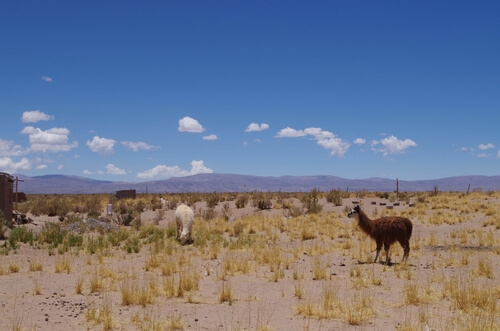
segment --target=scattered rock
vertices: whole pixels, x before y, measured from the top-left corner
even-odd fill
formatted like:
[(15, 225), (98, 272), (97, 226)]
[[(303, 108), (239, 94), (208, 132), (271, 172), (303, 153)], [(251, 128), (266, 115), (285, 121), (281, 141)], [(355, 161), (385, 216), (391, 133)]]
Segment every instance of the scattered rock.
[(75, 232), (81, 234), (87, 231), (96, 231), (94, 230), (102, 231), (102, 230), (107, 232), (118, 228), (119, 226), (113, 223), (105, 218), (89, 218), (78, 222), (72, 223), (66, 226), (65, 229), (71, 232)]

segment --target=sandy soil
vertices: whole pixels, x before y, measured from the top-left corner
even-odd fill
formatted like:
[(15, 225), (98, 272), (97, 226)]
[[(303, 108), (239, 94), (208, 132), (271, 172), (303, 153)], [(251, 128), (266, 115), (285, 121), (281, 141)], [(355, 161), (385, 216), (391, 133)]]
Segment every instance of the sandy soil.
[[(166, 322), (169, 318), (180, 320), (185, 330), (367, 330), (444, 330), (461, 329), (469, 316), (455, 307), (452, 298), (443, 294), (448, 280), (454, 279), (465, 288), (475, 274), (473, 281), (497, 293), (497, 314), (500, 306), (500, 288), (497, 276), (500, 270), (499, 228), (483, 225), (486, 216), (484, 208), (464, 217), (464, 222), (434, 225), (411, 216), (414, 226), (411, 251), (408, 265), (399, 265), (403, 251), (397, 243), (392, 250), (393, 266), (376, 263), (366, 263), (353, 257), (363, 244), (372, 250), (370, 259), (374, 257), (374, 243), (368, 238), (347, 240), (341, 237), (332, 239), (320, 237), (303, 241), (289, 239), (283, 232), (277, 243), (284, 252), (290, 252), (293, 248), (301, 252), (277, 282), (272, 279), (272, 273), (267, 266), (258, 267), (247, 274), (239, 273), (230, 276), (225, 283), (230, 285), (234, 298), (231, 303), (219, 303), (218, 294), (223, 283), (217, 276), (226, 255), (223, 250), (214, 261), (198, 258), (191, 262), (200, 278), (198, 290), (192, 292), (189, 299), (156, 297), (152, 304), (123, 306), (118, 281), (113, 278), (100, 290), (93, 293), (89, 290), (93, 275), (99, 274), (104, 278), (109, 274), (133, 270), (139, 278), (143, 277), (145, 264), (151, 253), (146, 247), (137, 254), (116, 250), (109, 256), (90, 255), (85, 252), (66, 256), (70, 261), (71, 273), (56, 272), (56, 264), (64, 258), (55, 252), (23, 244), (20, 248), (0, 257), (0, 306), (3, 316), (0, 320), (0, 330), (101, 330), (106, 328), (104, 323), (96, 324), (95, 320), (87, 320), (89, 310), (98, 311), (110, 306), (112, 319), (111, 330), (167, 330), (173, 327)], [(339, 302), (352, 306), (364, 300), (371, 310), (370, 317), (356, 325), (350, 324), (345, 313), (337, 317), (319, 318), (297, 313), (299, 305), (321, 306), (326, 287), (331, 290)], [(282, 210), (258, 211), (251, 207), (236, 209), (232, 201), (231, 210), (234, 219), (257, 213), (264, 218), (284, 215)], [(342, 216), (339, 221), (348, 226), (354, 221), (345, 216), (344, 207), (352, 207), (352, 199), (344, 199), (343, 206), (336, 207), (323, 201), (323, 218), (335, 212)], [(412, 283), (427, 298), (411, 304), (404, 301)], [(381, 199), (361, 199), (364, 209), (370, 216), (375, 208), (382, 211)], [(59, 222), (56, 218), (31, 216), (35, 222), (25, 226), (38, 232), (45, 222)], [(319, 259), (328, 273), (327, 280), (314, 280), (313, 265)], [(338, 244), (342, 248), (313, 256), (309, 253), (321, 246)], [(166, 227), (173, 219), (173, 210), (168, 210), (157, 226)], [(157, 212), (147, 211), (142, 214), (143, 223), (151, 222)], [(393, 207), (396, 214), (413, 207), (404, 204)], [(30, 264), (40, 263), (43, 267), (41, 271), (30, 271)], [(196, 247), (189, 245), (180, 248), (196, 255)], [(83, 282), (83, 294), (75, 294), (78, 281)], [(490, 324), (492, 329), (500, 330), (498, 318)], [(249, 259), (251, 254), (242, 250), (238, 258)], [(486, 244), (481, 241), (492, 235), (494, 240)], [(485, 204), (497, 205), (499, 201), (485, 200)], [(481, 265), (492, 272), (480, 274)], [(304, 294), (300, 299), (296, 293), (299, 286)], [(205, 205), (200, 202), (195, 209), (198, 213)], [(356, 273), (360, 274), (360, 283), (355, 283)], [(10, 266), (18, 266), (18, 271), (9, 271)], [(468, 240), (460, 240), (462, 232)], [(300, 280), (295, 279), (298, 272), (301, 276)]]

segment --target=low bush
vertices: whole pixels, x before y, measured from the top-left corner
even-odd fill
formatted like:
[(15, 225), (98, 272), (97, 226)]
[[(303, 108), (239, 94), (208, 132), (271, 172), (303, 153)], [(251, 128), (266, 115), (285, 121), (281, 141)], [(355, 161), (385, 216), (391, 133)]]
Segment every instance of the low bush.
[(241, 194), (237, 196), (235, 202), (237, 208), (239, 209), (244, 208), (247, 204), (249, 200), (249, 198), (247, 194)]
[(32, 230), (28, 230), (27, 228), (23, 227), (16, 227), (10, 232), (8, 240), (10, 248), (16, 249), (18, 246), (17, 244), (20, 242), (25, 243), (29, 243), (32, 245), (35, 238), (35, 237)]
[(56, 223), (45, 223), (40, 233), (39, 238), (40, 243), (47, 243), (52, 247), (56, 247), (63, 242), (64, 238), (66, 234), (66, 231), (62, 229), (60, 224)]
[(327, 202), (332, 203), (336, 206), (340, 206), (342, 205), (343, 193), (341, 190), (342, 189), (333, 189), (326, 193), (326, 198)]
[(268, 210), (272, 208), (272, 201), (270, 195), (263, 192), (257, 192), (257, 191), (252, 194), (252, 206), (261, 210)]
[(302, 200), (304, 207), (307, 211), (307, 212), (311, 214), (315, 214), (321, 212), (322, 210), (322, 205), (319, 204), (320, 193), (319, 189), (315, 188), (308, 193), (310, 194), (305, 195)]
[(206, 199), (207, 207), (210, 208), (214, 208), (219, 203), (220, 199), (219, 195), (215, 192), (209, 194)]

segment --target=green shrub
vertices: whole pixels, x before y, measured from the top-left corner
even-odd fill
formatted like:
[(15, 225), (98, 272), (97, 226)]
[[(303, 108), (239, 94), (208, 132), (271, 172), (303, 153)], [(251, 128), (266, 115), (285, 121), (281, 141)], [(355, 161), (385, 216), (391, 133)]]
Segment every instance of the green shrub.
[(309, 192), (309, 194), (305, 195), (302, 202), (303, 202), (304, 206), (309, 214), (313, 214), (318, 213), (322, 211), (322, 205), (319, 204), (320, 191), (316, 187)]
[(125, 241), (130, 237), (131, 233), (128, 228), (119, 228), (119, 229), (109, 232), (107, 236), (108, 241), (111, 245), (115, 247), (120, 247), (121, 243)]
[(336, 190), (334, 189), (332, 190), (331, 190), (326, 194), (326, 198), (327, 202), (332, 203), (336, 206), (341, 206), (342, 204), (343, 194), (340, 188)]
[(177, 198), (172, 197), (172, 198), (167, 201), (166, 204), (167, 209), (174, 209), (176, 208), (178, 203), (179, 203), (179, 199)]
[(210, 208), (203, 210), (201, 213), (201, 217), (205, 220), (207, 221), (216, 218), (217, 214), (214, 208)]
[(66, 232), (61, 228), (60, 224), (56, 223), (45, 223), (40, 233), (39, 238), (40, 243), (47, 243), (52, 247), (56, 247), (63, 242)]
[(132, 225), (132, 224), (136, 218), (137, 212), (131, 208), (129, 208), (125, 213), (121, 213), (117, 216), (115, 221), (119, 224), (121, 225), (128, 226)]
[(89, 217), (98, 217), (100, 214), (103, 207), (103, 200), (101, 196), (97, 195), (90, 195), (85, 201), (85, 203), (86, 211)]
[(87, 244), (87, 251), (91, 254), (95, 254), (98, 252), (105, 252), (106, 250), (109, 246), (109, 240), (108, 242), (107, 237), (105, 234), (101, 234), (96, 238), (89, 238)]
[(298, 217), (304, 214), (305, 214), (304, 210), (302, 207), (294, 206), (293, 205), (289, 208), (284, 210), (284, 216), (287, 218), (293, 218)]
[(140, 241), (138, 237), (134, 236), (132, 237), (130, 237), (126, 240), (124, 248), (127, 253), (139, 253), (140, 251)]
[(208, 243), (210, 240), (214, 240), (217, 238), (214, 238), (214, 234), (212, 234), (204, 227), (199, 229), (193, 233), (193, 245), (196, 247), (206, 247)]
[(71, 233), (69, 233), (64, 237), (62, 245), (59, 246), (58, 251), (59, 254), (64, 254), (70, 250), (70, 248), (75, 247), (81, 248), (83, 245), (83, 236)]
[(227, 221), (231, 219), (232, 215), (232, 213), (228, 202), (224, 202), (222, 205), (221, 212), (220, 210), (221, 217), (225, 219)]
[(214, 208), (219, 203), (220, 199), (219, 195), (215, 192), (209, 194), (206, 199), (207, 207), (210, 208)]
[(144, 241), (148, 243), (152, 243), (164, 238), (165, 232), (166, 231), (162, 229), (155, 226), (145, 226), (143, 227), (142, 227), (139, 233), (139, 238), (144, 240)]
[(237, 196), (236, 199), (235, 203), (237, 208), (239, 209), (244, 208), (247, 204), (249, 200), (249, 198), (247, 194), (241, 194)]
[(261, 210), (268, 210), (272, 208), (272, 201), (270, 197), (270, 194), (268, 194), (261, 192), (257, 192), (257, 191), (252, 194), (252, 203), (253, 207), (255, 207)]
[(166, 234), (167, 238), (176, 238), (176, 235), (177, 229), (175, 224), (169, 224), (166, 229)]
[(8, 241), (11, 248), (16, 249), (19, 242), (25, 243), (29, 243), (32, 245), (35, 238), (33, 231), (21, 226), (22, 227), (17, 227), (12, 230), (9, 235)]
[(146, 208), (146, 202), (144, 200), (140, 199), (138, 200), (137, 201), (135, 205), (135, 210), (140, 213), (144, 211)]
[(368, 195), (369, 191), (366, 189), (363, 189), (356, 192), (356, 197), (362, 199), (360, 198), (364, 198)]
[(376, 196), (383, 199), (389, 199), (389, 192), (380, 192), (376, 193)]

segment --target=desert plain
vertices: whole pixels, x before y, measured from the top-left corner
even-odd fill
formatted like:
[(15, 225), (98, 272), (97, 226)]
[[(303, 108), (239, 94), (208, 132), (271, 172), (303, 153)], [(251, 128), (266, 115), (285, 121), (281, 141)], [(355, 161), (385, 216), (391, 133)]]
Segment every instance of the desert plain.
[[(0, 242), (0, 330), (348, 330), (500, 330), (500, 192), (430, 192), (408, 193), (403, 197), (366, 192), (345, 194), (333, 204), (320, 192), (315, 192), (314, 205), (306, 204), (299, 194), (267, 193), (268, 204), (264, 207), (253, 201), (251, 192), (246, 203), (237, 205), (237, 194), (224, 194), (210, 205), (202, 199), (187, 201), (180, 197), (154, 195), (140, 196), (141, 206), (134, 199), (121, 203), (121, 213), (115, 204), (112, 215), (107, 214), (107, 200), (99, 206), (100, 215), (90, 216), (84, 213), (70, 213), (64, 217), (30, 213), (29, 205), (22, 207), (34, 222), (15, 226)], [(372, 263), (375, 253), (375, 242), (360, 230), (356, 222), (346, 214), (355, 204), (359, 204), (371, 219), (392, 215), (408, 217), (414, 223), (408, 262), (400, 263), (404, 252), (398, 242), (391, 246), (391, 264), (386, 264), (383, 249), (380, 262)], [(175, 238), (174, 207), (181, 202), (189, 203), (195, 212), (192, 243), (182, 246)], [(94, 221), (98, 228), (88, 227)], [(51, 197), (37, 197), (49, 201)]]

